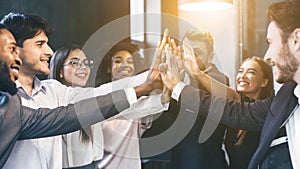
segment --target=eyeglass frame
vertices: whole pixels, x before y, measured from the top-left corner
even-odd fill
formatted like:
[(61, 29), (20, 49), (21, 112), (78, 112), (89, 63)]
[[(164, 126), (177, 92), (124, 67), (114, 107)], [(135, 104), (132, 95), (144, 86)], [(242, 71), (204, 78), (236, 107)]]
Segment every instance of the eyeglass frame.
[(82, 66), (82, 64), (86, 65), (84, 66), (88, 68), (93, 68), (94, 64), (94, 61), (90, 59), (85, 59), (81, 60), (78, 58), (73, 58), (69, 59), (65, 64), (64, 62), (63, 66), (71, 65), (71, 66), (76, 69), (80, 69)]

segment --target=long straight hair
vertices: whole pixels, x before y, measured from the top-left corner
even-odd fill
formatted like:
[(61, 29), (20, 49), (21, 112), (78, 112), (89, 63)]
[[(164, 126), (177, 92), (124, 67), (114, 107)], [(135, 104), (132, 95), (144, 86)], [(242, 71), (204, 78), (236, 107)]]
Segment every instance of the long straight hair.
[[(79, 46), (75, 45), (68, 45), (70, 46), (65, 46), (56, 50), (51, 59), (50, 66), (50, 71), (49, 78), (58, 80), (60, 82), (65, 85), (69, 85), (68, 84), (63, 77), (60, 77), (60, 73), (62, 69), (64, 63), (66, 59), (73, 50), (78, 49), (82, 50), (81, 49)], [(83, 143), (87, 143), (93, 140), (91, 127), (87, 127), (89, 128), (81, 129), (80, 132), (80, 136), (81, 140)]]

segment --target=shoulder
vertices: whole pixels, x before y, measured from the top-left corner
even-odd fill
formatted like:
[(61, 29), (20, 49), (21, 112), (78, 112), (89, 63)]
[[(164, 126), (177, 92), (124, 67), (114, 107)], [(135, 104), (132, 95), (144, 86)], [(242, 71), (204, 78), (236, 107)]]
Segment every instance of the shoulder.
[(63, 90), (67, 90), (65, 89), (69, 88), (58, 81), (54, 79), (46, 79), (48, 80), (43, 80), (41, 81), (41, 85), (47, 89), (54, 90), (61, 90), (59, 89)]
[(43, 80), (40, 82), (44, 85), (62, 85), (65, 86), (63, 84), (58, 81), (54, 79), (45, 79), (47, 80)]
[(6, 105), (9, 100), (9, 96), (5, 93), (1, 91), (0, 92), (0, 107), (2, 107)]
[(20, 109), (21, 103), (19, 96), (16, 94), (12, 96), (9, 94), (1, 91), (0, 94), (0, 124), (2, 123), (2, 119), (6, 117), (7, 119), (7, 115), (8, 115), (12, 117), (17, 114), (14, 113), (20, 113)]

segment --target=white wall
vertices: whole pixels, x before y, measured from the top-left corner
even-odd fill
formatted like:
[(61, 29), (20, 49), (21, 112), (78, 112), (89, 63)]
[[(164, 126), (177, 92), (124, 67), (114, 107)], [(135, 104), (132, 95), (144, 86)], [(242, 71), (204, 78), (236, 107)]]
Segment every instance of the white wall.
[[(178, 15), (179, 17), (188, 22), (194, 26), (199, 29), (204, 29), (212, 33), (214, 37), (215, 43), (215, 56), (214, 60), (220, 70), (226, 74), (230, 79), (230, 85), (235, 88), (235, 77), (237, 68), (239, 65), (239, 40), (238, 36), (239, 32), (238, 21), (238, 13), (235, 6), (232, 8), (220, 11), (208, 12), (190, 12), (179, 10)], [(184, 25), (179, 24), (179, 31), (180, 37), (184, 35), (185, 31)]]

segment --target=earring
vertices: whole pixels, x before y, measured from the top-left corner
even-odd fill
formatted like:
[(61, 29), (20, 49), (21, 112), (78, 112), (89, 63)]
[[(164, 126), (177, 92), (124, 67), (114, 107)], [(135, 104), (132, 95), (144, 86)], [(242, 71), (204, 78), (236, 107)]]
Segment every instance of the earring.
[(60, 73), (60, 78), (63, 78), (63, 74)]

